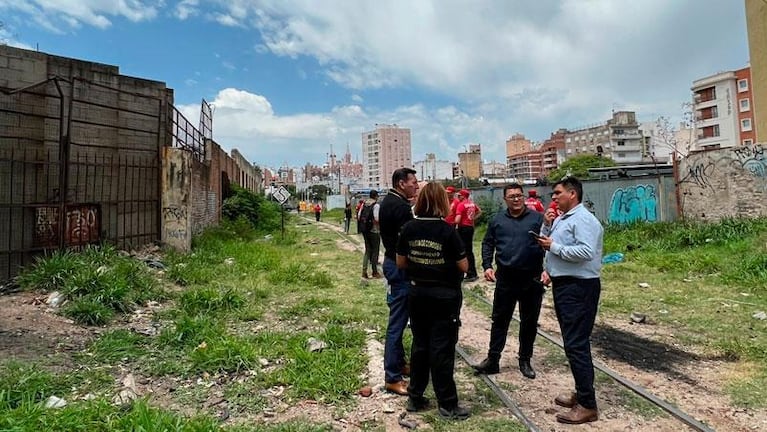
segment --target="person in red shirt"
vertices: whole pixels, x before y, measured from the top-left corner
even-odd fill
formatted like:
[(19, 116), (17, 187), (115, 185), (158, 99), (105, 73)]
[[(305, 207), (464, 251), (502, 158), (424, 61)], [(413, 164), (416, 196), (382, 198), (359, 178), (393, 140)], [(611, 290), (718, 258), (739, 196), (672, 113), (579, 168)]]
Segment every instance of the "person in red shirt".
[(473, 249), (474, 222), (481, 213), (481, 209), (470, 198), (470, 192), (465, 189), (459, 190), (459, 202), (456, 208), (455, 219), (459, 236), (463, 242), (467, 255), (469, 267), (465, 279), (468, 283), (478, 280), (478, 277)]
[(456, 209), (460, 201), (457, 195), (453, 186), (449, 186), (445, 188), (447, 193), (450, 204), (450, 209), (447, 216), (446, 215), (445, 220), (450, 226), (455, 226)]
[(314, 211), (317, 223), (318, 222), (320, 221), (320, 217), (321, 211), (322, 209), (320, 204), (318, 202), (314, 207)]
[(528, 191), (528, 197), (525, 201), (525, 206), (529, 209), (540, 213), (544, 213), (544, 209), (545, 210), (541, 201), (537, 196), (536, 190), (532, 189)]

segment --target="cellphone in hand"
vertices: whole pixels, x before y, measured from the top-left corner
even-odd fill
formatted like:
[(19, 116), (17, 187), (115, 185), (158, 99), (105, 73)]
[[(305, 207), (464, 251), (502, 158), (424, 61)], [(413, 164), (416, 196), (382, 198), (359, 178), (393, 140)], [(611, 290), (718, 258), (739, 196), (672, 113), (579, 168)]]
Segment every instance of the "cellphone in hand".
[(534, 231), (531, 230), (527, 232), (532, 236), (537, 239), (543, 238), (544, 237), (540, 235)]

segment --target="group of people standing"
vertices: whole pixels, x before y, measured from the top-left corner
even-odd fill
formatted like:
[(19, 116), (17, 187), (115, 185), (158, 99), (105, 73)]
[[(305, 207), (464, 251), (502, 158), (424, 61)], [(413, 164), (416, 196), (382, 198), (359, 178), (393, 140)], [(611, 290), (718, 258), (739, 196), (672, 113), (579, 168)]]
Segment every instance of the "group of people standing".
[[(470, 410), (460, 405), (453, 375), (462, 301), (461, 282), (477, 280), (478, 276), (472, 247), (475, 221), (482, 211), (470, 198), (470, 192), (431, 182), (419, 187), (414, 169), (400, 168), (392, 174), (392, 188), (379, 204), (376, 190), (355, 212), (359, 223), (372, 213), (374, 227), (363, 232), (366, 248), (362, 275), (368, 278), (367, 265), (372, 265), (372, 277), (379, 277), (377, 262), (379, 237), (384, 247), (383, 273), (386, 283), (386, 296), (389, 313), (384, 351), (385, 390), (408, 397), (407, 410), (413, 412), (429, 409), (430, 403), (423, 395), (431, 377), (440, 416), (451, 419), (466, 419)], [(522, 185), (512, 184), (503, 188), (505, 208), (494, 216), (481, 243), (483, 278), (495, 284), (489, 347), (486, 358), (474, 367), (479, 374), (500, 373), (500, 360), (515, 307), (519, 303), (521, 321), (519, 335), (518, 366), (524, 378), (535, 379), (536, 373), (531, 362), (545, 286), (551, 285), (556, 313), (575, 386), (575, 390), (557, 396), (553, 402), (570, 410), (555, 417), (562, 423), (578, 424), (598, 420), (590, 339), (599, 301), (603, 227), (581, 203), (583, 193), (581, 181), (569, 176), (553, 185), (552, 206), (544, 211), (543, 204), (529, 202), (536, 194), (531, 190), (526, 200)], [(403, 343), (403, 335), (409, 320), (413, 338), (408, 363)], [(366, 205), (372, 208), (364, 215)]]

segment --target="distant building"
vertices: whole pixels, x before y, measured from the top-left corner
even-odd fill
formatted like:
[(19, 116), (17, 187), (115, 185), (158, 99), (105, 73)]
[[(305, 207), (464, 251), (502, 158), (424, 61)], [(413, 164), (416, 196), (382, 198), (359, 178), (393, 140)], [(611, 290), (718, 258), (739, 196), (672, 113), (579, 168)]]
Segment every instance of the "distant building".
[(413, 163), (413, 167), (417, 172), (417, 176), (419, 180), (424, 180), (428, 181), (433, 180), (449, 180), (453, 179), (453, 162), (442, 160), (437, 160), (435, 154), (431, 153), (427, 153), (425, 159), (421, 161), (417, 161)]
[(746, 0), (745, 2), (751, 73), (752, 82), (751, 95), (753, 118), (753, 129), (756, 142), (767, 142), (767, 4), (762, 0)]
[(480, 144), (470, 144), (467, 152), (458, 153), (459, 165), (459, 176), (463, 176), (469, 179), (479, 179), (482, 175), (482, 169), (481, 146)]
[(567, 132), (565, 139), (565, 157), (568, 159), (581, 154), (593, 154), (602, 155), (610, 158), (619, 164), (633, 164), (642, 162), (642, 144), (644, 140), (639, 130), (639, 125), (636, 120), (635, 112), (630, 111), (618, 111), (613, 113), (612, 118), (603, 123), (588, 126)]
[(411, 140), (411, 131), (407, 128), (401, 128), (395, 125), (376, 125), (376, 130), (362, 133), (362, 149), (363, 183), (368, 187), (379, 189), (391, 187), (391, 176), (394, 170), (403, 167), (412, 167)]
[[(673, 136), (666, 138), (663, 137), (657, 122), (644, 122), (640, 124), (640, 132), (643, 138), (642, 147), (642, 158), (641, 163), (646, 164), (670, 163), (672, 154), (674, 150)], [(666, 140), (671, 141), (666, 143)]]
[(547, 175), (549, 171), (556, 168), (565, 158), (565, 141), (566, 129), (560, 129), (556, 132), (552, 133), (550, 137), (538, 145), (534, 145), (522, 135), (518, 134), (507, 140), (507, 152), (512, 151), (517, 153), (507, 153), (507, 168), (509, 176), (517, 179), (521, 182), (532, 182)]
[(745, 144), (753, 144), (754, 139), (751, 95), (750, 88), (750, 76), (749, 67), (736, 71), (730, 71), (722, 72), (694, 81), (691, 89), (693, 93), (693, 107), (695, 138), (691, 151), (697, 151), (709, 149), (733, 147)]
[(501, 162), (491, 161), (493, 162), (484, 163), (482, 168), (483, 176), (489, 178), (503, 178), (507, 176), (507, 165)]

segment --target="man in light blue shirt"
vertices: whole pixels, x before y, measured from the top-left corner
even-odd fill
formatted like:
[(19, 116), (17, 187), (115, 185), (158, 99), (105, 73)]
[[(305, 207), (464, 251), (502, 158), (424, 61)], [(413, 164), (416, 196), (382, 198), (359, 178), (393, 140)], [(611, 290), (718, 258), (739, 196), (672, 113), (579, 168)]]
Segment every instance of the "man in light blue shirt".
[(541, 279), (545, 283), (551, 282), (555, 309), (563, 339), (565, 351), (575, 382), (575, 392), (560, 395), (555, 398), (555, 404), (571, 409), (569, 412), (556, 414), (557, 421), (570, 424), (579, 424), (598, 420), (598, 414), (594, 386), (594, 374), (590, 342), (590, 338), (596, 316), (601, 288), (600, 275), (603, 246), (603, 226), (581, 203), (583, 194), (582, 183), (574, 177), (568, 177), (554, 184), (552, 198), (562, 212), (558, 218), (553, 209), (547, 210), (538, 243), (546, 250), (545, 271)]

